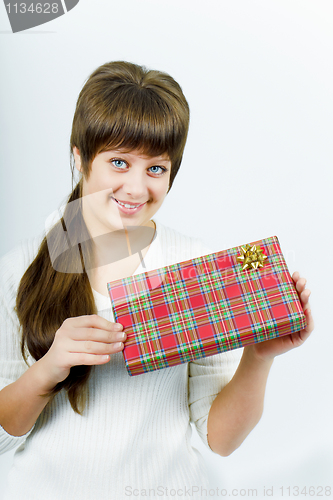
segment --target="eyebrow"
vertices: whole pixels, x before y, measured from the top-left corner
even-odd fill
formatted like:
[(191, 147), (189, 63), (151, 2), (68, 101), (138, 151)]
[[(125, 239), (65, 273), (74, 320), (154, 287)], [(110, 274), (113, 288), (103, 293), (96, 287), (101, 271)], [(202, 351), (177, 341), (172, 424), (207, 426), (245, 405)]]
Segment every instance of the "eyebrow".
[[(129, 151), (115, 150), (110, 150), (105, 152), (106, 153), (113, 153), (121, 155), (132, 155), (133, 153)], [(156, 157), (151, 157), (146, 155), (142, 155), (144, 156), (148, 159), (151, 159), (157, 161), (162, 161), (171, 162), (170, 158), (166, 157), (167, 158), (158, 156)]]

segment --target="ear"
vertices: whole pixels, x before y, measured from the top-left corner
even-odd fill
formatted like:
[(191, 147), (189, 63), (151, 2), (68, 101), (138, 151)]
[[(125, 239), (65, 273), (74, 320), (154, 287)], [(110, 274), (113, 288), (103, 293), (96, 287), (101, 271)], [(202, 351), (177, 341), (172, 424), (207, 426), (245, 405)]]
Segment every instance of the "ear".
[(81, 162), (80, 153), (77, 147), (75, 145), (73, 148), (73, 153), (75, 162), (75, 166), (78, 171), (81, 172), (82, 172), (81, 166)]

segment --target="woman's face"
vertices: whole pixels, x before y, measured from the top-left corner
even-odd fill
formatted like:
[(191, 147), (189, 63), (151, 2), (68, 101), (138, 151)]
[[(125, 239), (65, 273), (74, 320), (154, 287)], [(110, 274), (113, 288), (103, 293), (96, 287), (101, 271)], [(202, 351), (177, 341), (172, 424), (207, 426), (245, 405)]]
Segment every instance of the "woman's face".
[[(136, 150), (126, 154), (120, 150), (111, 150), (97, 155), (93, 161), (88, 179), (83, 178), (83, 194), (82, 203), (84, 220), (92, 237), (118, 230), (128, 226), (137, 226), (144, 225), (152, 227), (151, 219), (161, 206), (168, 191), (171, 169), (171, 162), (167, 155), (163, 155), (156, 157), (148, 157)], [(81, 172), (81, 164), (79, 150), (75, 147), (73, 150), (76, 168)], [(118, 202), (130, 205), (134, 208), (125, 207)]]

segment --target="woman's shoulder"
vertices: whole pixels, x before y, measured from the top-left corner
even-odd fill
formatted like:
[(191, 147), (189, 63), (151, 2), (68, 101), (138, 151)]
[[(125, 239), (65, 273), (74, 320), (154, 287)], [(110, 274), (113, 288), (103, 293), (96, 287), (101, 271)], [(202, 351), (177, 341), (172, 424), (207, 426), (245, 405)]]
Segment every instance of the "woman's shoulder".
[(16, 294), (17, 288), (24, 273), (36, 256), (40, 245), (45, 234), (41, 234), (34, 237), (22, 240), (10, 250), (0, 257), (0, 290), (8, 296), (9, 295)]

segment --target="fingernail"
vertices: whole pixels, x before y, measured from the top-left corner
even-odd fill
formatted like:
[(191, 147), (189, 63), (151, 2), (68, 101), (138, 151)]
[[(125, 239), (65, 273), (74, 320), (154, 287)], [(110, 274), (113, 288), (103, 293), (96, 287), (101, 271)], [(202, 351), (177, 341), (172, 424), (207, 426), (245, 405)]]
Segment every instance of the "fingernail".
[(120, 324), (116, 323), (115, 325), (115, 329), (119, 331), (121, 331), (123, 328), (124, 327)]
[(123, 343), (122, 342), (118, 342), (114, 344), (114, 346), (116, 349), (121, 348), (123, 347)]

